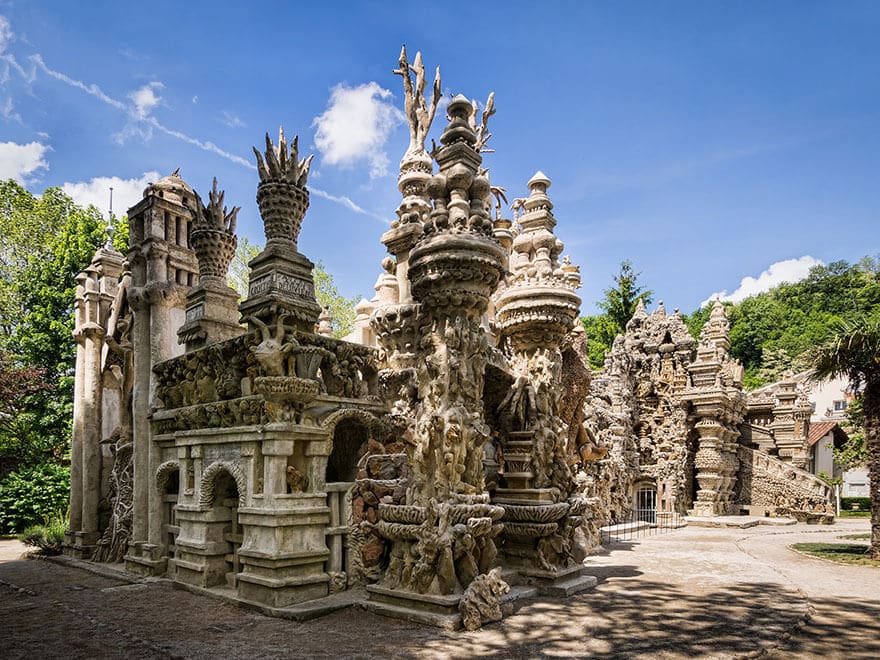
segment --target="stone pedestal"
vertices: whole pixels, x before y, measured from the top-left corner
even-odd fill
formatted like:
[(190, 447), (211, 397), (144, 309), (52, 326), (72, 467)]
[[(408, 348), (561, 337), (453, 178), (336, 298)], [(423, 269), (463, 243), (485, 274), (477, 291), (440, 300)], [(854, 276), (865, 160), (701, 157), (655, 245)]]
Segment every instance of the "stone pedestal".
[(366, 609), (378, 614), (407, 620), (451, 630), (459, 630), (462, 626), (459, 610), (461, 594), (440, 595), (436, 594), (422, 594), (410, 591), (388, 588), (378, 585), (369, 585), (365, 588), (370, 598), (362, 604)]
[(198, 286), (187, 294), (186, 321), (178, 331), (178, 342), (186, 345), (186, 351), (190, 352), (204, 346), (234, 338), (244, 333), (245, 329), (238, 323), (238, 292), (228, 287), (209, 287)]
[(244, 535), (239, 555), (242, 571), (238, 576), (238, 594), (244, 600), (274, 607), (279, 607), (327, 596), (329, 592), (329, 577), (323, 568), (330, 554), (325, 543), (324, 531), (330, 520), (330, 511), (323, 493), (280, 496), (261, 502), (261, 498), (255, 498), (255, 506), (239, 509), (239, 522), (243, 525)]

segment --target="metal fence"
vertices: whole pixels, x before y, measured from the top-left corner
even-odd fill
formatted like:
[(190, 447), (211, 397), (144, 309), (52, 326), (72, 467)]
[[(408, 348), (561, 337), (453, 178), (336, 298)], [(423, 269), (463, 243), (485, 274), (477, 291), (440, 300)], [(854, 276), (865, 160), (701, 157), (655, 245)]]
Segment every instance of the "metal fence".
[(638, 509), (623, 518), (618, 517), (616, 523), (600, 528), (602, 544), (621, 542), (627, 542), (677, 529), (685, 526), (684, 518), (680, 513), (656, 511), (651, 510), (649, 516), (647, 510)]

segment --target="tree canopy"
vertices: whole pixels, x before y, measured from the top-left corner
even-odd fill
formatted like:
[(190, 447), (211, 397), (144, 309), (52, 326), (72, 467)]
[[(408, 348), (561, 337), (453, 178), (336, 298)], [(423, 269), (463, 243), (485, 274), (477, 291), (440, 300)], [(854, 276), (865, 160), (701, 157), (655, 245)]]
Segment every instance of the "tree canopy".
[[(36, 462), (51, 457), (59, 458), (68, 448), (71, 418), (75, 345), (72, 335), (75, 276), (89, 264), (95, 252), (106, 240), (105, 221), (96, 207), (82, 208), (58, 188), (50, 188), (37, 197), (13, 180), (0, 183), (0, 349), (4, 358), (0, 361), (0, 379), (13, 383), (24, 379), (24, 389), (8, 391), (1, 405), (14, 412), (14, 420), (0, 426), (0, 456), (5, 462)], [(127, 243), (127, 231), (119, 230), (113, 240), (123, 249)]]

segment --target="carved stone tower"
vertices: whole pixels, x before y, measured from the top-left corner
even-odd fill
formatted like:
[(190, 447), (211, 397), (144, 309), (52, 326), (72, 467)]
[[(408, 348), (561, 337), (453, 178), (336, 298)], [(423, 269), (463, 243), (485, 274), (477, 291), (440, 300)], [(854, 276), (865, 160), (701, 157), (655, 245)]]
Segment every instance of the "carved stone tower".
[(196, 196), (177, 171), (145, 188), (143, 199), (128, 211), (130, 227), (130, 246), (128, 256), (132, 275), (129, 303), (134, 312), (133, 344), (141, 348), (134, 355), (134, 378), (132, 406), (133, 424), (132, 433), (135, 479), (131, 545), (126, 560), (127, 570), (142, 574), (164, 573), (166, 561), (162, 558), (161, 506), (160, 494), (151, 484), (161, 461), (160, 449), (151, 438), (150, 415), (155, 402), (155, 377), (152, 370), (154, 365), (181, 354), (184, 348), (177, 343), (177, 330), (185, 321), (186, 295), (198, 281), (198, 265), (190, 240)]
[(734, 490), (739, 463), (737, 452), (739, 437), (739, 427), (745, 412), (745, 397), (742, 391), (743, 368), (729, 354), (729, 323), (722, 303), (715, 301), (709, 320), (702, 330), (695, 361), (688, 367), (692, 386), (682, 393), (682, 400), (691, 403), (694, 426), (699, 436), (694, 463), (698, 490), (692, 511), (693, 515), (704, 516), (730, 515), (737, 512), (734, 497)]
[(309, 204), (309, 193), (305, 186), (312, 157), (299, 160), (298, 140), (295, 136), (289, 150), (282, 128), (279, 133), (279, 143), (275, 147), (267, 133), (265, 159), (255, 148), (260, 179), (257, 194), (257, 201), (263, 221), (266, 240), (266, 247), (249, 265), (251, 270), (248, 298), (240, 307), (242, 317), (269, 318), (282, 313), (293, 328), (305, 332), (312, 332), (322, 309), (316, 302), (312, 271), (314, 264), (298, 251), (298, 239), (303, 219)]
[(102, 357), (107, 330), (123, 267), (123, 256), (114, 249), (109, 239), (106, 245), (97, 251), (88, 267), (77, 276), (74, 335), (76, 342), (74, 417), (71, 446), (71, 489), (69, 530), (65, 540), (68, 554), (81, 558), (90, 558), (100, 534), (99, 525), (99, 502), (102, 480), (102, 456), (101, 452), (103, 409)]

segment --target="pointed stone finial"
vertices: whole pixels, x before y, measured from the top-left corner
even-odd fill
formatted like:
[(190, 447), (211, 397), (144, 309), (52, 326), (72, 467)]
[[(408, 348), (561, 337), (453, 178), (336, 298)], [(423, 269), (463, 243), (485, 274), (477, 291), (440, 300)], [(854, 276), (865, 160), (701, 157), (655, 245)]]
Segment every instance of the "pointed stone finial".
[(639, 298), (637, 302), (636, 308), (633, 314), (632, 319), (642, 319), (648, 317), (643, 298)]
[(660, 317), (665, 317), (667, 314), (663, 300), (658, 301), (658, 305), (653, 314)]
[(542, 171), (538, 170), (527, 183), (527, 185), (531, 191), (545, 192), (551, 186), (551, 181)]

